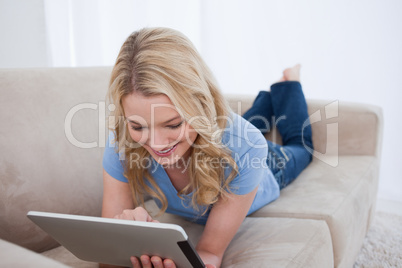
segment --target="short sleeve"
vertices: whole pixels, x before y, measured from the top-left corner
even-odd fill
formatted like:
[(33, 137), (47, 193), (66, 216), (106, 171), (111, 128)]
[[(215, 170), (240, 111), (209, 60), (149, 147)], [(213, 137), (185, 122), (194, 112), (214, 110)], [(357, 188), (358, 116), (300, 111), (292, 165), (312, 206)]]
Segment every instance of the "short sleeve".
[(102, 162), (104, 170), (111, 176), (116, 179), (123, 182), (128, 182), (127, 178), (124, 175), (124, 161), (120, 160), (119, 153), (116, 151), (118, 146), (117, 142), (115, 142), (114, 134), (111, 130), (109, 134), (109, 135), (104, 152), (103, 158), (103, 162)]
[(268, 167), (267, 162), (268, 146), (266, 141), (262, 134), (260, 135), (256, 135), (254, 140), (252, 144), (244, 144), (246, 149), (243, 148), (242, 153), (234, 152), (232, 155), (238, 166), (238, 174), (229, 184), (231, 192), (239, 195), (243, 195), (249, 193), (257, 187), (261, 182), (264, 178), (268, 178), (271, 172)]

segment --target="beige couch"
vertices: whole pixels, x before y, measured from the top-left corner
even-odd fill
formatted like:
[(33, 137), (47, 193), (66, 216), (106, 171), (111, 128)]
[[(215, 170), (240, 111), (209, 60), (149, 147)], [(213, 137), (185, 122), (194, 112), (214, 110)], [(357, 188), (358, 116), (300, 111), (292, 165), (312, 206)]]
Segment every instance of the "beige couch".
[[(99, 216), (101, 212), (102, 190), (102, 168), (101, 161), (106, 134), (104, 121), (108, 110), (104, 103), (111, 68), (95, 68), (25, 69), (0, 69), (0, 149), (0, 170), (1, 174), (0, 203), (0, 267), (96, 267), (96, 264), (80, 261), (50, 238), (26, 218), (26, 213), (31, 210)], [(246, 218), (224, 256), (222, 267), (352, 267), (355, 259), (374, 214), (380, 162), (382, 123), (382, 113), (380, 108), (369, 105), (343, 102), (307, 100), (311, 117), (315, 149), (313, 161), (297, 180), (282, 191), (279, 199)], [(161, 220), (181, 224), (195, 244), (202, 231), (202, 226), (187, 222), (173, 215), (164, 215)], [(251, 104), (254, 96), (227, 95), (233, 110), (242, 114)], [(273, 132), (271, 139), (280, 143), (278, 132)], [(150, 210), (155, 210), (153, 202), (149, 201)]]

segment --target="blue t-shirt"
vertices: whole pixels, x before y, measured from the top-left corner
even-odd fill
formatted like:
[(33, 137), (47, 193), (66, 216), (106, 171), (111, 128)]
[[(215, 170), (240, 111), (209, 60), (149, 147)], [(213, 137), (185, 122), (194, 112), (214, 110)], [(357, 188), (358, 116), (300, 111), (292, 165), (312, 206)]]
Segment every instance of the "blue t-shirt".
[[(222, 136), (222, 143), (230, 149), (232, 157), (237, 162), (239, 174), (229, 183), (231, 192), (236, 194), (243, 195), (249, 193), (258, 186), (258, 191), (248, 213), (250, 214), (278, 198), (279, 196), (279, 186), (267, 164), (268, 145), (265, 138), (260, 131), (249, 122), (239, 115), (232, 112)], [(164, 168), (151, 157), (150, 161), (141, 163), (148, 167), (150, 173), (167, 198), (168, 206), (166, 212), (176, 214), (198, 223), (205, 224), (209, 214), (209, 210), (202, 217), (203, 207), (198, 210), (192, 207), (191, 202), (192, 193), (184, 196), (184, 200), (179, 197), (177, 191), (171, 182)], [(113, 132), (110, 132), (108, 142), (104, 152), (103, 161), (103, 167), (108, 174), (119, 181), (128, 182), (127, 178), (124, 175), (124, 154), (116, 152), (117, 145), (114, 141), (114, 137)], [(229, 167), (225, 169), (225, 178), (228, 177), (232, 169)], [(161, 207), (160, 201), (155, 200), (158, 206)]]

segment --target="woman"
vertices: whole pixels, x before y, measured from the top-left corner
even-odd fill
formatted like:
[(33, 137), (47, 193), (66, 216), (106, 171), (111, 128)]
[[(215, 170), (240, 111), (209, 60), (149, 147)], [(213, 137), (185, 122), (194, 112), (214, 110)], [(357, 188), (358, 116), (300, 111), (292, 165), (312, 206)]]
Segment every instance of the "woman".
[[(242, 117), (230, 111), (210, 71), (190, 41), (179, 32), (164, 28), (151, 28), (133, 32), (122, 46), (111, 76), (109, 92), (110, 100), (116, 106), (112, 116), (115, 121), (109, 139), (109, 146), (105, 150), (103, 163), (104, 171), (104, 190), (102, 216), (106, 217), (142, 221), (155, 221), (143, 207), (145, 195), (150, 195), (163, 212), (173, 213), (206, 225), (196, 250), (207, 267), (220, 267), (224, 252), (246, 216), (276, 199), (279, 195), (279, 190), (289, 184), (312, 161), (306, 147), (312, 148), (311, 135), (306, 104), (299, 81), (299, 66), (286, 69), (280, 82), (272, 85), (271, 92), (260, 92), (251, 108)], [(176, 267), (172, 260), (143, 255), (139, 258), (131, 257), (132, 267)], [(280, 146), (266, 140), (263, 135), (270, 129), (270, 120), (274, 117), (284, 145)]]

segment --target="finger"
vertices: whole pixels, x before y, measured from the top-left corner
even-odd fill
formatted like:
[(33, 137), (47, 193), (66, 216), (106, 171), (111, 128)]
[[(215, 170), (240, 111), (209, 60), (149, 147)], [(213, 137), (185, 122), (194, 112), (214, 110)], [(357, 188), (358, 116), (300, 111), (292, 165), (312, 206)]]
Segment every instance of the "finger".
[(150, 217), (148, 213), (145, 209), (141, 207), (137, 207), (133, 212), (134, 218), (136, 221), (149, 221), (148, 218), (149, 217)]
[(152, 220), (152, 222), (161, 223), (157, 220)]
[(147, 222), (148, 220), (148, 216), (143, 214), (138, 213), (134, 215), (134, 220), (139, 221)]
[(174, 262), (170, 259), (165, 259), (163, 262), (165, 268), (176, 268), (176, 266)]
[(137, 258), (132, 256), (130, 259), (133, 266), (133, 268), (141, 268), (141, 265), (138, 259)]
[(149, 256), (145, 255), (142, 255), (140, 258), (142, 265), (143, 268), (152, 268), (152, 264), (150, 260)]
[(163, 263), (161, 258), (157, 256), (152, 256), (151, 259), (152, 265), (153, 263), (154, 268), (163, 268)]
[(124, 210), (122, 215), (123, 217), (123, 219), (130, 220), (135, 220), (134, 214), (133, 210)]
[(154, 222), (153, 218), (147, 213), (148, 216), (147, 217), (146, 221), (149, 222)]

